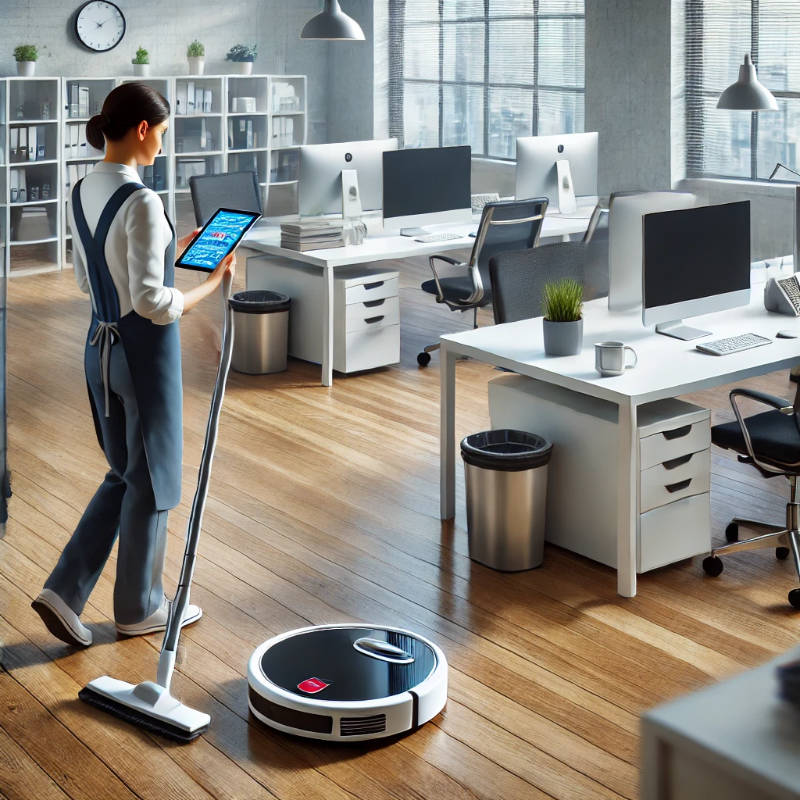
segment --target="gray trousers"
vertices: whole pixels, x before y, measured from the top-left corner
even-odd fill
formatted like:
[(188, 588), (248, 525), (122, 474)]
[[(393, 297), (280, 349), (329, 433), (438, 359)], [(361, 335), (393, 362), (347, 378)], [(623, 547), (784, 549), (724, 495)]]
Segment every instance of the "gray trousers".
[(140, 622), (160, 607), (164, 596), (162, 580), (167, 534), (167, 511), (157, 511), (144, 446), (133, 382), (122, 343), (118, 342), (111, 348), (110, 369), (110, 417), (104, 418), (105, 401), (97, 348), (89, 348), (86, 360), (87, 380), (99, 413), (105, 453), (110, 469), (89, 504), (45, 585), (61, 597), (76, 614), (81, 613), (104, 567), (117, 536), (119, 543), (114, 595), (114, 615), (117, 623), (126, 624)]

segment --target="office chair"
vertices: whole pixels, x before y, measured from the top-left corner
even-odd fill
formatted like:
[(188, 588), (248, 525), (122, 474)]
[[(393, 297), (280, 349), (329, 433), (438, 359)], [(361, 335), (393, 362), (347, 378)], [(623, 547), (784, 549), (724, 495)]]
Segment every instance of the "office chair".
[[(429, 257), (429, 262), (434, 278), (420, 284), (423, 291), (435, 295), (437, 303), (444, 303), (453, 311), (473, 310), (473, 327), (477, 327), (477, 309), (492, 302), (492, 296), (489, 286), (488, 264), (491, 257), (502, 251), (532, 248), (537, 245), (548, 202), (546, 197), (487, 203), (484, 207), (469, 261), (465, 263), (442, 254), (436, 254)], [(437, 260), (461, 269), (466, 268), (467, 273), (454, 277), (440, 277), (435, 266)], [(432, 352), (440, 347), (439, 342), (425, 347), (417, 356), (418, 364), (423, 367), (429, 364)]]
[(262, 212), (261, 194), (256, 175), (254, 171), (242, 171), (210, 175), (193, 176), (189, 178), (191, 194), (197, 226), (201, 226), (220, 208), (228, 208), (246, 211)]
[[(718, 556), (741, 551), (776, 546), (776, 558), (783, 560), (792, 552), (797, 575), (800, 580), (800, 505), (797, 492), (797, 481), (800, 469), (800, 389), (796, 395), (794, 405), (783, 399), (757, 391), (741, 388), (730, 391), (730, 400), (737, 421), (711, 427), (712, 442), (718, 446), (736, 451), (740, 462), (751, 464), (768, 478), (783, 474), (790, 482), (790, 499), (786, 506), (786, 527), (736, 517), (726, 526), (725, 535), (729, 544), (713, 549), (703, 563), (705, 573), (715, 578), (723, 572), (723, 562)], [(744, 419), (735, 399), (741, 396), (751, 399), (774, 409)], [(793, 607), (800, 609), (800, 588), (795, 588), (788, 592), (788, 600)], [(753, 538), (739, 540), (739, 526), (751, 529), (759, 534)]]
[(493, 256), (488, 263), (495, 324), (499, 324), (539, 316), (542, 312), (541, 307), (545, 283), (569, 277), (576, 280), (584, 286), (584, 301), (608, 295), (608, 257), (607, 210), (599, 205), (593, 214), (583, 241), (557, 243), (519, 251), (506, 251)]

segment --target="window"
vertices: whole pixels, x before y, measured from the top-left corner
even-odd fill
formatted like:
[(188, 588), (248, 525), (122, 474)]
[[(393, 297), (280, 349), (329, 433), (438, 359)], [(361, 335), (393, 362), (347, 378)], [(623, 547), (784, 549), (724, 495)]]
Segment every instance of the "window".
[(584, 121), (584, 0), (389, 0), (389, 131), (407, 147), (471, 144), (473, 154), (505, 159), (514, 159), (516, 136), (583, 131)]
[[(686, 104), (687, 175), (767, 180), (778, 161), (795, 170), (800, 170), (798, 147), (800, 127), (800, 4), (795, 0), (685, 0)], [(737, 78), (739, 66), (748, 51), (757, 67), (759, 80), (776, 96), (778, 112), (749, 112), (718, 110), (715, 105), (721, 92)]]

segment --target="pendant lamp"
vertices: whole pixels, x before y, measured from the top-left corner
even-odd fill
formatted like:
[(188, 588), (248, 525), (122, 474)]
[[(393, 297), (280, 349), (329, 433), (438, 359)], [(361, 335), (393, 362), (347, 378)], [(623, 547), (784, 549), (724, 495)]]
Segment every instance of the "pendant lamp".
[(300, 39), (321, 40), (340, 40), (363, 41), (365, 37), (363, 31), (358, 23), (341, 9), (338, 0), (324, 0), (324, 10), (306, 23), (300, 35)]
[(729, 86), (721, 95), (716, 108), (723, 109), (753, 111), (772, 110), (778, 110), (776, 99), (768, 89), (757, 79), (755, 66), (753, 65), (749, 54), (745, 54), (743, 64), (739, 68), (739, 76), (737, 81)]

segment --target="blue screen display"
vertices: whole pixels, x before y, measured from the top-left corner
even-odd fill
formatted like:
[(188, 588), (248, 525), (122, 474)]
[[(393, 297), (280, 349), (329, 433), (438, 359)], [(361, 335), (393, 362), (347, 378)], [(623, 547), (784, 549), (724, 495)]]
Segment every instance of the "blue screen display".
[(253, 220), (253, 215), (228, 211), (219, 211), (199, 237), (188, 249), (180, 259), (180, 263), (212, 271), (236, 244)]

